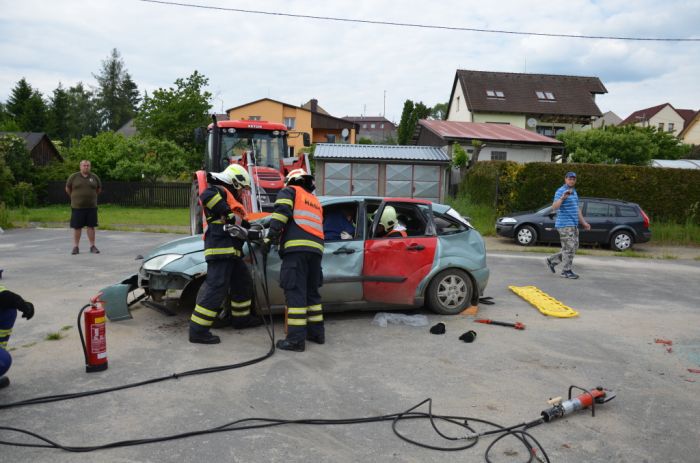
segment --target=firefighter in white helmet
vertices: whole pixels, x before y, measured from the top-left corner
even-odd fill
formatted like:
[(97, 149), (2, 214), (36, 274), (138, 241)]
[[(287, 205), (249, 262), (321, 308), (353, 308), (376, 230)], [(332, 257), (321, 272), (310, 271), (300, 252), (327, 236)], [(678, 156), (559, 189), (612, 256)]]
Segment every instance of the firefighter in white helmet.
[(208, 226), (204, 235), (205, 249), (204, 253), (207, 264), (207, 276), (198, 293), (195, 308), (190, 319), (189, 342), (215, 345), (221, 340), (209, 330), (219, 315), (227, 294), (230, 298), (231, 324), (235, 329), (249, 328), (261, 325), (263, 320), (251, 314), (253, 283), (250, 271), (242, 259), (242, 249), (246, 236), (251, 239), (261, 239), (262, 235), (260, 230), (250, 230), (250, 225), (246, 219), (246, 212), (241, 202), (241, 191), (246, 188), (250, 188), (251, 179), (247, 171), (238, 164), (232, 164), (219, 173), (209, 173), (207, 177), (208, 185), (199, 198), (203, 207)]
[(404, 226), (399, 223), (396, 211), (393, 206), (386, 206), (383, 211), (379, 222), (379, 226), (377, 230), (377, 237), (408, 237)]
[(321, 300), (319, 289), (322, 284), (322, 273), (321, 264), (324, 246), (323, 217), (322, 207), (316, 196), (312, 194), (315, 188), (313, 176), (300, 169), (294, 169), (286, 175), (285, 183), (286, 187), (278, 193), (270, 224), (270, 228), (266, 242), (266, 251), (273, 244), (279, 244), (279, 252), (282, 259), (280, 274), (280, 285), (284, 291), (286, 300), (288, 333), (286, 339), (278, 341), (276, 345), (279, 349), (301, 352), (305, 350), (305, 340), (321, 344), (325, 344), (325, 334)]

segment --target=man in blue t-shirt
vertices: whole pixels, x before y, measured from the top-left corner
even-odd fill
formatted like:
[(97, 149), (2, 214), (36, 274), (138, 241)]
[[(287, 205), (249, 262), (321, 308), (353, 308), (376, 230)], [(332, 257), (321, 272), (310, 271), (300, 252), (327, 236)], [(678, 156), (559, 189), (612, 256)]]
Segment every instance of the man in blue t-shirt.
[(579, 208), (578, 197), (575, 187), (577, 178), (575, 172), (567, 172), (565, 176), (565, 183), (555, 192), (554, 199), (552, 206), (553, 211), (558, 211), (555, 223), (555, 226), (560, 236), (561, 246), (561, 251), (545, 259), (548, 267), (552, 273), (556, 272), (555, 268), (559, 263), (563, 263), (561, 276), (565, 278), (576, 279), (580, 277), (572, 271), (572, 265), (576, 250), (579, 243), (579, 236), (578, 225), (581, 224), (585, 230), (590, 230), (590, 225), (585, 220)]

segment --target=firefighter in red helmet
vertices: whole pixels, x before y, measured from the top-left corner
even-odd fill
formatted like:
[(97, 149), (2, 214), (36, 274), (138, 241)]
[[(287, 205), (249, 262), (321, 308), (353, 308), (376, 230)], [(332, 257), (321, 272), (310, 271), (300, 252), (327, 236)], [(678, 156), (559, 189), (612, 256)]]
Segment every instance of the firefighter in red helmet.
[(305, 340), (321, 344), (325, 344), (325, 334), (321, 300), (319, 289), (322, 284), (322, 272), (321, 263), (324, 249), (323, 214), (322, 206), (316, 196), (312, 194), (315, 188), (313, 176), (308, 174), (302, 169), (293, 169), (287, 176), (285, 180), (286, 187), (279, 192), (271, 218), (268, 236), (265, 242), (266, 250), (273, 244), (279, 244), (279, 252), (282, 259), (280, 274), (280, 285), (284, 291), (286, 300), (288, 333), (286, 339), (277, 341), (276, 346), (280, 349), (301, 352), (305, 350)]
[(193, 343), (216, 344), (221, 340), (209, 330), (217, 318), (227, 295), (230, 296), (231, 323), (235, 329), (251, 328), (262, 324), (262, 319), (251, 314), (253, 283), (250, 271), (242, 259), (242, 248), (246, 238), (261, 239), (261, 230), (252, 230), (246, 218), (246, 212), (240, 201), (240, 190), (250, 187), (250, 176), (244, 168), (237, 164), (231, 164), (221, 173), (209, 173), (207, 177), (208, 186), (200, 196), (208, 226), (204, 236), (205, 246), (205, 259), (207, 263), (207, 276), (198, 293), (195, 308), (190, 318), (189, 331), (189, 341)]
[(6, 288), (0, 285), (0, 389), (7, 387), (11, 383), (5, 375), (12, 363), (12, 358), (7, 349), (7, 345), (17, 316), (17, 312), (22, 312), (22, 317), (28, 320), (32, 318), (34, 314), (34, 306), (15, 293), (6, 289)]

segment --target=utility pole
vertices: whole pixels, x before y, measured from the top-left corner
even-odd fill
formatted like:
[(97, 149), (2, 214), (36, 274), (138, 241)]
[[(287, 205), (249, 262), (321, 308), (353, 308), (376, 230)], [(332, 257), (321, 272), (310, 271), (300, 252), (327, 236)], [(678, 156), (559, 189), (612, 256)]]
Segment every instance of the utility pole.
[(386, 90), (384, 90), (384, 97), (383, 112), (382, 117), (386, 118), (385, 117), (386, 103)]

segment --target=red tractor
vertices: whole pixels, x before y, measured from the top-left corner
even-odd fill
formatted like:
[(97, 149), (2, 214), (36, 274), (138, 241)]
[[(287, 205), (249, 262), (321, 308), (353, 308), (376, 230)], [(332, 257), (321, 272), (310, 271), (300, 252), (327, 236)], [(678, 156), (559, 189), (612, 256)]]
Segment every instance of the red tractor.
[(251, 190), (243, 199), (243, 203), (250, 214), (258, 213), (272, 210), (277, 193), (284, 187), (284, 179), (287, 173), (296, 168), (302, 168), (310, 172), (309, 160), (304, 153), (299, 153), (298, 157), (288, 157), (287, 137), (303, 135), (304, 146), (310, 146), (310, 138), (308, 133), (295, 132), (290, 133), (284, 124), (264, 121), (240, 120), (217, 121), (213, 117), (213, 123), (208, 126), (207, 133), (204, 166), (204, 170), (197, 171), (193, 176), (193, 182), (190, 199), (190, 225), (192, 234), (203, 233), (203, 215), (199, 195), (206, 186), (206, 172), (221, 172), (230, 163), (239, 163), (248, 170), (252, 181)]

